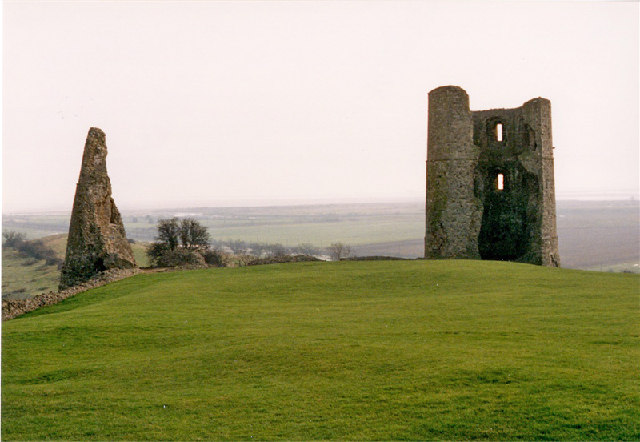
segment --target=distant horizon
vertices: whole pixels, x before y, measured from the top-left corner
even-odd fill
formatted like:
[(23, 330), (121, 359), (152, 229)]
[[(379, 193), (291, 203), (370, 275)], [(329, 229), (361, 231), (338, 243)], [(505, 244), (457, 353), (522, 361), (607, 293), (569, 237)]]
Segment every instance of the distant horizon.
[[(191, 209), (230, 208), (258, 208), (281, 207), (330, 206), (334, 205), (385, 204), (424, 204), (424, 199), (406, 197), (408, 198), (384, 199), (343, 198), (311, 199), (245, 199), (204, 202), (186, 202), (182, 204), (151, 205), (134, 207), (130, 205), (119, 206), (116, 199), (116, 205), (121, 212), (126, 213), (145, 211), (167, 211)], [(587, 202), (618, 202), (627, 201), (640, 203), (640, 195), (638, 191), (602, 192), (598, 193), (592, 192), (564, 192), (562, 196), (556, 197), (556, 202), (582, 201)], [(2, 216), (50, 214), (58, 214), (71, 213), (72, 207), (65, 207), (3, 211)]]

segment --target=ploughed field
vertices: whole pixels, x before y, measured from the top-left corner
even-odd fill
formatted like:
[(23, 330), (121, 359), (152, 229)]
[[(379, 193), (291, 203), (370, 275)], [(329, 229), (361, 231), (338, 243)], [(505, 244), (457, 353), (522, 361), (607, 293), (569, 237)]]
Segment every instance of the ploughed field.
[(640, 439), (640, 394), (636, 368), (640, 357), (638, 324), (640, 279), (637, 275), (586, 272), (489, 261), (428, 261), (420, 260), (282, 264), (140, 275), (80, 294), (63, 302), (2, 324), (2, 439), (366, 439)]

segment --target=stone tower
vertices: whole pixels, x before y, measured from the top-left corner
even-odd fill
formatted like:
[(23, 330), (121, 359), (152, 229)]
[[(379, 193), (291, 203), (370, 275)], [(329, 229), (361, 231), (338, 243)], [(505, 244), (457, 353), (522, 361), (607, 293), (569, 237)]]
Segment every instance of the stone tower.
[(100, 129), (91, 127), (87, 136), (79, 179), (77, 185), (70, 225), (66, 251), (59, 287), (63, 289), (84, 282), (99, 272), (115, 268), (130, 268), (136, 266), (132, 250), (128, 242), (120, 214), (111, 195), (111, 187), (106, 168), (106, 160), (107, 150), (105, 133)]
[(481, 111), (470, 111), (468, 94), (461, 88), (456, 86), (443, 86), (429, 92), (427, 166), (425, 258), (462, 258), (516, 261), (548, 266), (559, 266), (555, 203), (553, 153), (550, 102), (543, 98), (535, 98), (514, 109), (497, 109)]

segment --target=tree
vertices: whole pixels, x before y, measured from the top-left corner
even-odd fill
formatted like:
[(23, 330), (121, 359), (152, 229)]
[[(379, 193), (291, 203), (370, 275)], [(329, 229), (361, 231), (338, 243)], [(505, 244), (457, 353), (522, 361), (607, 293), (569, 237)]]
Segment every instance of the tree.
[(209, 246), (209, 235), (206, 228), (194, 219), (188, 218), (181, 220), (177, 218), (159, 220), (157, 226), (158, 234), (155, 242), (149, 245), (146, 252), (152, 263), (161, 266), (195, 265), (204, 264), (204, 258)]
[(300, 243), (296, 248), (296, 252), (303, 255), (307, 255), (311, 256), (319, 254), (318, 248), (317, 248), (310, 243)]
[(180, 239), (184, 248), (208, 248), (210, 237), (206, 227), (202, 226), (199, 222), (192, 218), (184, 218), (180, 224)]
[(267, 244), (265, 248), (267, 252), (268, 255), (275, 257), (280, 257), (285, 256), (287, 255), (287, 251), (285, 247), (280, 243), (276, 243), (272, 244)]
[(351, 246), (347, 245), (340, 242), (336, 242), (331, 244), (328, 248), (329, 255), (333, 261), (338, 261), (343, 258), (349, 257), (351, 254)]
[(172, 219), (160, 219), (157, 226), (158, 234), (156, 241), (166, 245), (165, 246), (170, 250), (174, 250), (178, 247), (179, 243), (180, 235), (180, 228), (177, 217)]

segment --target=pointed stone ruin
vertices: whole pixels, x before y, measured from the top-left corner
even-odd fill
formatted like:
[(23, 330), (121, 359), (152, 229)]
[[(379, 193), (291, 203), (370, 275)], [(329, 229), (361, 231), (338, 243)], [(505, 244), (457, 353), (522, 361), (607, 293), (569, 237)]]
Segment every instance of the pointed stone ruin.
[(60, 290), (77, 285), (88, 280), (102, 271), (136, 267), (135, 259), (130, 245), (127, 240), (121, 216), (113, 200), (110, 180), (107, 174), (106, 165), (107, 150), (105, 133), (101, 129), (92, 127), (87, 136), (79, 179), (77, 185), (70, 225), (66, 251), (66, 257), (63, 267), (59, 286)]

